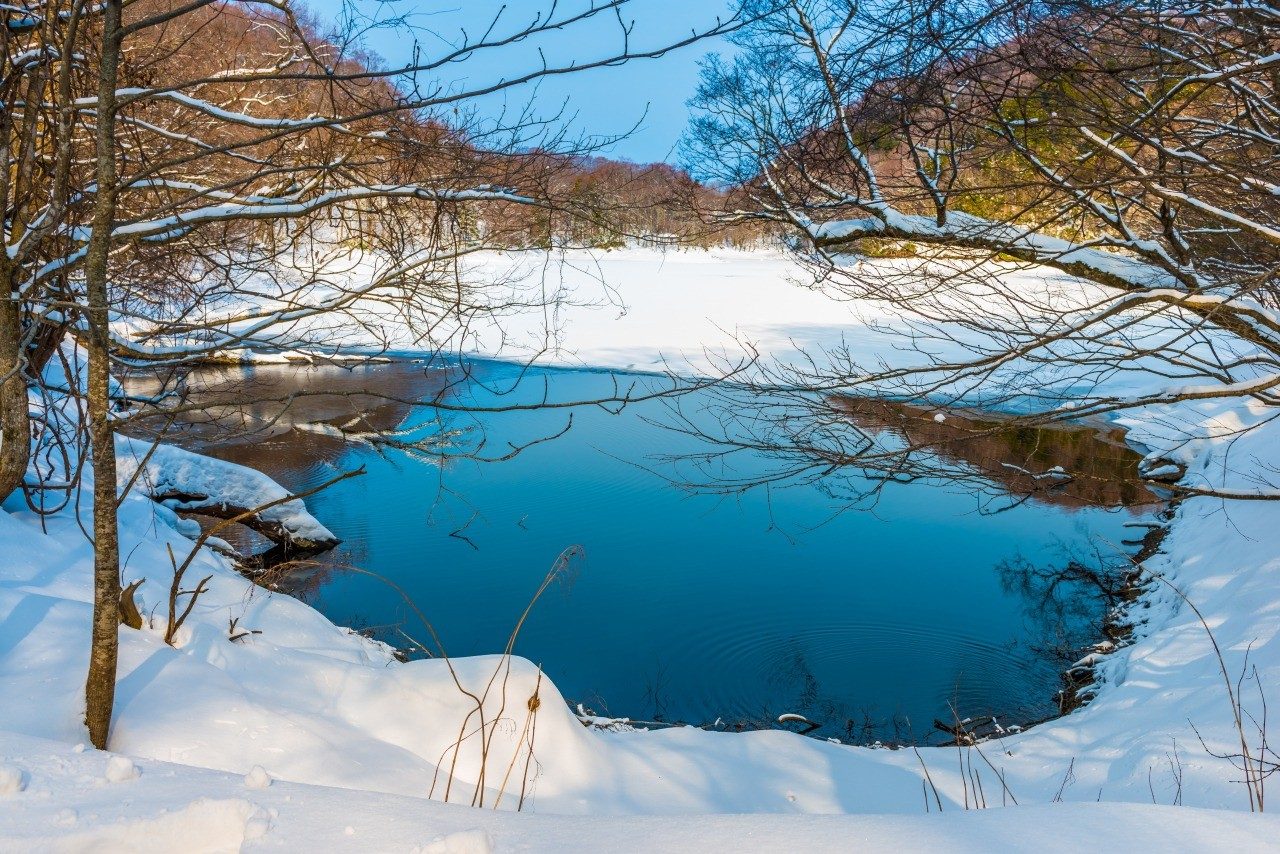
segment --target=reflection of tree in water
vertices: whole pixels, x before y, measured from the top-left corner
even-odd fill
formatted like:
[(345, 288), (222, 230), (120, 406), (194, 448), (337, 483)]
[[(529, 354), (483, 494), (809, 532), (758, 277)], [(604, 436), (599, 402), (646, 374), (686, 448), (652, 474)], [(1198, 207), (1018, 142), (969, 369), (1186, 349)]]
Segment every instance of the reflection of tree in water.
[(646, 686), (643, 698), (645, 704), (651, 706), (653, 710), (652, 715), (654, 722), (666, 722), (667, 711), (669, 702), (669, 664), (658, 660), (655, 665), (653, 674), (646, 679)]
[(808, 663), (805, 652), (796, 638), (790, 638), (776, 657), (768, 676), (768, 682), (780, 688), (797, 690), (793, 702), (796, 708), (783, 711), (804, 711), (817, 712), (821, 704), (821, 694), (819, 682)]
[(790, 638), (773, 660), (766, 680), (777, 689), (777, 696), (793, 698), (783, 706), (770, 706), (762, 710), (759, 720), (763, 726), (776, 726), (779, 713), (799, 713), (818, 727), (812, 733), (820, 738), (837, 736), (850, 743), (870, 743), (878, 741), (906, 744), (917, 740), (912, 723), (900, 710), (886, 715), (875, 704), (855, 705), (826, 693), (820, 680), (809, 663), (807, 653), (797, 638)]
[[(1160, 499), (1147, 488), (1139, 474), (1140, 455), (1126, 445), (1121, 430), (1032, 426), (947, 411), (941, 418), (936, 410), (881, 399), (861, 398), (836, 398), (832, 404), (862, 428), (887, 431), (905, 443), (949, 463), (966, 465), (1010, 495), (1033, 497), (1046, 503), (1062, 506), (1132, 507), (1156, 504)], [(927, 460), (917, 460), (924, 474), (932, 473), (940, 477), (958, 475), (946, 466), (931, 466)]]
[[(263, 472), (292, 492), (300, 492), (332, 477), (335, 462), (348, 450), (352, 435), (389, 436), (411, 416), (417, 401), (430, 401), (452, 393), (453, 372), (411, 361), (357, 365), (295, 364), (260, 366), (203, 366), (176, 377), (168, 370), (139, 371), (126, 378), (130, 393), (156, 400), (134, 416), (128, 432), (135, 437), (178, 445)], [(274, 545), (238, 523), (219, 533), (242, 555), (249, 556), (244, 567), (265, 585), (313, 604), (339, 562), (358, 565), (368, 557), (364, 543), (346, 543), (340, 552), (316, 561), (289, 561), (279, 566)], [(273, 568), (269, 578), (259, 574), (266, 567)], [(195, 516), (205, 526), (217, 521)]]
[(996, 568), (1003, 589), (1023, 599), (1031, 648), (1039, 654), (1046, 655), (1059, 664), (1068, 665), (1080, 659), (1083, 649), (1096, 641), (1100, 632), (1099, 620), (1130, 594), (1132, 564), (1129, 559), (1095, 544), (1091, 549), (1079, 547), (1061, 549), (1061, 557), (1047, 563), (1038, 564), (1020, 555), (1001, 562)]
[[(410, 361), (356, 366), (318, 365), (292, 365), (203, 367), (188, 373), (181, 382), (183, 406), (171, 425), (165, 417), (165, 404), (155, 408), (156, 418), (142, 422), (135, 432), (147, 437), (148, 426), (164, 432), (164, 440), (263, 471), (292, 489), (301, 474), (311, 471), (319, 462), (336, 460), (349, 445), (345, 432), (387, 433), (402, 424), (411, 413), (414, 401), (428, 401), (448, 392), (455, 379), (449, 370), (429, 369)], [(138, 375), (128, 378), (130, 393), (148, 396), (172, 385), (171, 377)]]

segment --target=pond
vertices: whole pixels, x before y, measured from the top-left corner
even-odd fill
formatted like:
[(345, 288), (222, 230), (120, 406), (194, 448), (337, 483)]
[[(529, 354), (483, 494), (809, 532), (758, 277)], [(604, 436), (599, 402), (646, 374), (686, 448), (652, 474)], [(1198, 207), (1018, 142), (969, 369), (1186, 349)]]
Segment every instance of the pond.
[[(996, 715), (1004, 724), (1033, 722), (1055, 714), (1063, 667), (1098, 639), (1106, 603), (1081, 586), (1061, 585), (1051, 602), (1024, 570), (1114, 556), (1114, 544), (1130, 541), (1153, 497), (1128, 481), (1138, 458), (1115, 437), (1076, 431), (1036, 431), (985, 442), (966, 463), (990, 478), (990, 489), (1017, 488), (1000, 482), (1003, 454), (1031, 443), (1042, 471), (1064, 454), (1066, 464), (1087, 464), (1105, 488), (1010, 503), (1006, 512), (990, 513), (990, 492), (926, 479), (885, 489), (871, 510), (837, 513), (840, 499), (820, 482), (726, 496), (682, 489), (679, 458), (703, 449), (696, 438), (668, 429), (669, 405), (660, 399), (629, 405), (619, 413), (587, 407), (568, 409), (442, 414), (403, 403), (439, 394), (449, 405), (497, 407), (608, 396), (620, 378), (602, 373), (472, 362), (469, 375), (404, 361), (356, 367), (267, 366), (202, 368), (186, 377), (191, 399), (206, 406), (170, 439), (267, 472), (295, 491), (309, 488), (346, 469), (367, 470), (307, 500), (312, 512), (344, 540), (319, 569), (291, 579), (291, 589), (332, 619), (404, 648), (427, 635), (399, 594), (372, 577), (342, 570), (353, 565), (391, 579), (426, 613), (450, 656), (500, 652), (531, 597), (566, 548), (580, 549), (533, 609), (515, 641), (515, 652), (541, 665), (568, 700), (600, 715), (735, 728), (775, 725), (779, 713), (798, 713), (821, 725), (815, 734), (847, 740), (924, 740), (938, 717)], [(344, 438), (331, 425), (353, 432), (394, 430), (398, 442), (432, 441), (402, 448)], [(883, 430), (909, 411), (863, 413), (851, 404), (850, 415)], [(678, 404), (686, 415), (712, 409), (707, 392), (690, 392)], [(499, 458), (522, 446), (523, 451), (500, 463), (460, 457), (466, 451)], [(144, 393), (156, 383), (137, 376), (132, 389)], [(228, 427), (250, 431), (239, 439), (224, 438)], [(622, 376), (641, 389), (653, 379)]]

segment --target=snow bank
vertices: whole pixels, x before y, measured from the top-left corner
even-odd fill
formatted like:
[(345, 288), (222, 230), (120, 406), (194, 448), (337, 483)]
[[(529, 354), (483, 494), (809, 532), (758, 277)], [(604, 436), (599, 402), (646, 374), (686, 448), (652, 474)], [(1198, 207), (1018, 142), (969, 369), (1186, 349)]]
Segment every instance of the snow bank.
[(1003, 850), (1074, 852), (1090, 840), (1109, 839), (1131, 851), (1274, 851), (1280, 819), (1183, 807), (1083, 803), (915, 816), (827, 816), (745, 815), (570, 817), (473, 810), (404, 797), (283, 783), (264, 790), (251, 789), (234, 775), (145, 760), (142, 773), (123, 798), (119, 790), (93, 785), (108, 757), (94, 751), (75, 754), (65, 744), (0, 733), (0, 754), (21, 765), (33, 780), (30, 793), (0, 812), (0, 839), (17, 851), (127, 850), (132, 852), (276, 850), (350, 852), (362, 851), (447, 852), (451, 854), (504, 851), (642, 851), (654, 854), (735, 850), (788, 854), (799, 851), (989, 852)]
[(290, 493), (268, 476), (254, 469), (191, 452), (172, 446), (116, 436), (119, 482), (126, 485), (142, 467), (136, 483), (148, 496), (175, 510), (204, 511), (218, 510), (219, 515), (234, 515), (269, 504), (273, 505), (255, 514), (260, 525), (302, 548), (329, 548), (339, 542), (338, 538), (307, 511), (303, 500), (290, 498)]

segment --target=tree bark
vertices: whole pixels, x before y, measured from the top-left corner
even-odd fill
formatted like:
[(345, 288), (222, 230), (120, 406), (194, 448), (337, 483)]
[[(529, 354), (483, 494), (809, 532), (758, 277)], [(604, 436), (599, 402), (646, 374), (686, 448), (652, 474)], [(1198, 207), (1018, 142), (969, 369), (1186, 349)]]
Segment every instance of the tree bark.
[(108, 295), (108, 264), (115, 213), (116, 183), (115, 143), (116, 91), (122, 38), (121, 26), (122, 0), (104, 0), (95, 138), (96, 161), (92, 227), (85, 260), (88, 332), (85, 341), (88, 352), (88, 423), (93, 465), (94, 595), (90, 659), (86, 684), (86, 722), (93, 745), (101, 750), (107, 747), (114, 702), (120, 622), (120, 585), (116, 463), (113, 426), (110, 420), (110, 369)]
[(22, 368), (20, 302), (10, 294), (5, 294), (0, 301), (0, 502), (22, 485), (29, 461), (30, 447), (30, 432), (27, 387)]

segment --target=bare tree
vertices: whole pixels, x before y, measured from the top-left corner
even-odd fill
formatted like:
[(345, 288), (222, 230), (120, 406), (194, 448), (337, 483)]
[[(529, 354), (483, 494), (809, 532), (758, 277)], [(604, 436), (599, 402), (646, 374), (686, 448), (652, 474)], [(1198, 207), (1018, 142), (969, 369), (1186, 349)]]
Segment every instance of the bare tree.
[[(367, 349), (391, 321), (416, 332), (418, 349), (461, 348), (476, 319), (535, 304), (545, 296), (469, 282), (463, 260), (481, 249), (504, 244), (502, 211), (556, 207), (548, 163), (570, 163), (603, 141), (569, 138), (556, 120), (537, 119), (529, 109), (485, 120), (473, 106), (477, 99), (554, 77), (651, 57), (736, 28), (740, 20), (718, 21), (678, 39), (640, 44), (629, 16), (630, 0), (588, 0), (514, 12), (504, 7), (481, 33), (463, 32), (442, 47), (417, 46), (408, 64), (389, 68), (360, 50), (359, 20), (327, 37), (289, 3), (192, 0), (30, 0), (0, 8), (0, 80), (7, 161), (0, 175), (6, 249), (0, 265), (8, 295), (0, 304), (0, 493), (10, 493), (27, 475), (31, 427), (26, 394), (68, 328), (88, 353), (86, 422), (94, 474), (95, 607), (86, 717), (94, 745), (105, 747), (111, 717), (120, 592), (115, 435), (122, 422), (113, 411), (112, 370), (141, 365), (177, 368), (244, 348), (333, 354), (344, 342), (340, 330), (357, 329)], [(616, 39), (555, 60), (514, 53), (513, 48), (602, 20), (613, 21)], [(512, 57), (501, 77), (458, 84), (449, 78), (458, 64), (494, 54)], [(398, 27), (407, 40), (418, 35), (403, 18), (375, 24)], [(626, 389), (600, 404), (621, 404), (630, 398)], [(66, 392), (76, 393), (80, 380), (68, 372)]]
[[(1274, 414), (1280, 377), (1280, 325), (1276, 291), (1280, 244), (1275, 29), (1280, 9), (1269, 4), (978, 0), (865, 4), (832, 0), (790, 0), (737, 33), (738, 55), (706, 64), (687, 159), (698, 174), (736, 184), (745, 203), (720, 213), (726, 219), (762, 219), (787, 226), (814, 279), (835, 294), (878, 306), (893, 319), (870, 324), (869, 333), (891, 330), (898, 352), (891, 360), (847, 344), (775, 367), (754, 384), (774, 396), (754, 406), (736, 398), (737, 411), (719, 439), (780, 455), (779, 479), (857, 467), (905, 478), (944, 471), (926, 443), (879, 440), (849, 417), (847, 397), (876, 393), (939, 409), (962, 402), (1035, 413), (1012, 423), (1045, 424), (1182, 401), (1253, 400)], [(1164, 484), (1183, 493), (1249, 498), (1280, 497), (1262, 472), (1258, 488), (1225, 491), (1212, 484)], [(1128, 371), (1162, 379), (1158, 388), (1128, 394), (1111, 391)], [(1169, 467), (1151, 464), (1143, 474), (1168, 481)], [(867, 256), (887, 253), (901, 257), (867, 264)], [(1054, 270), (1077, 277), (1066, 287)]]

